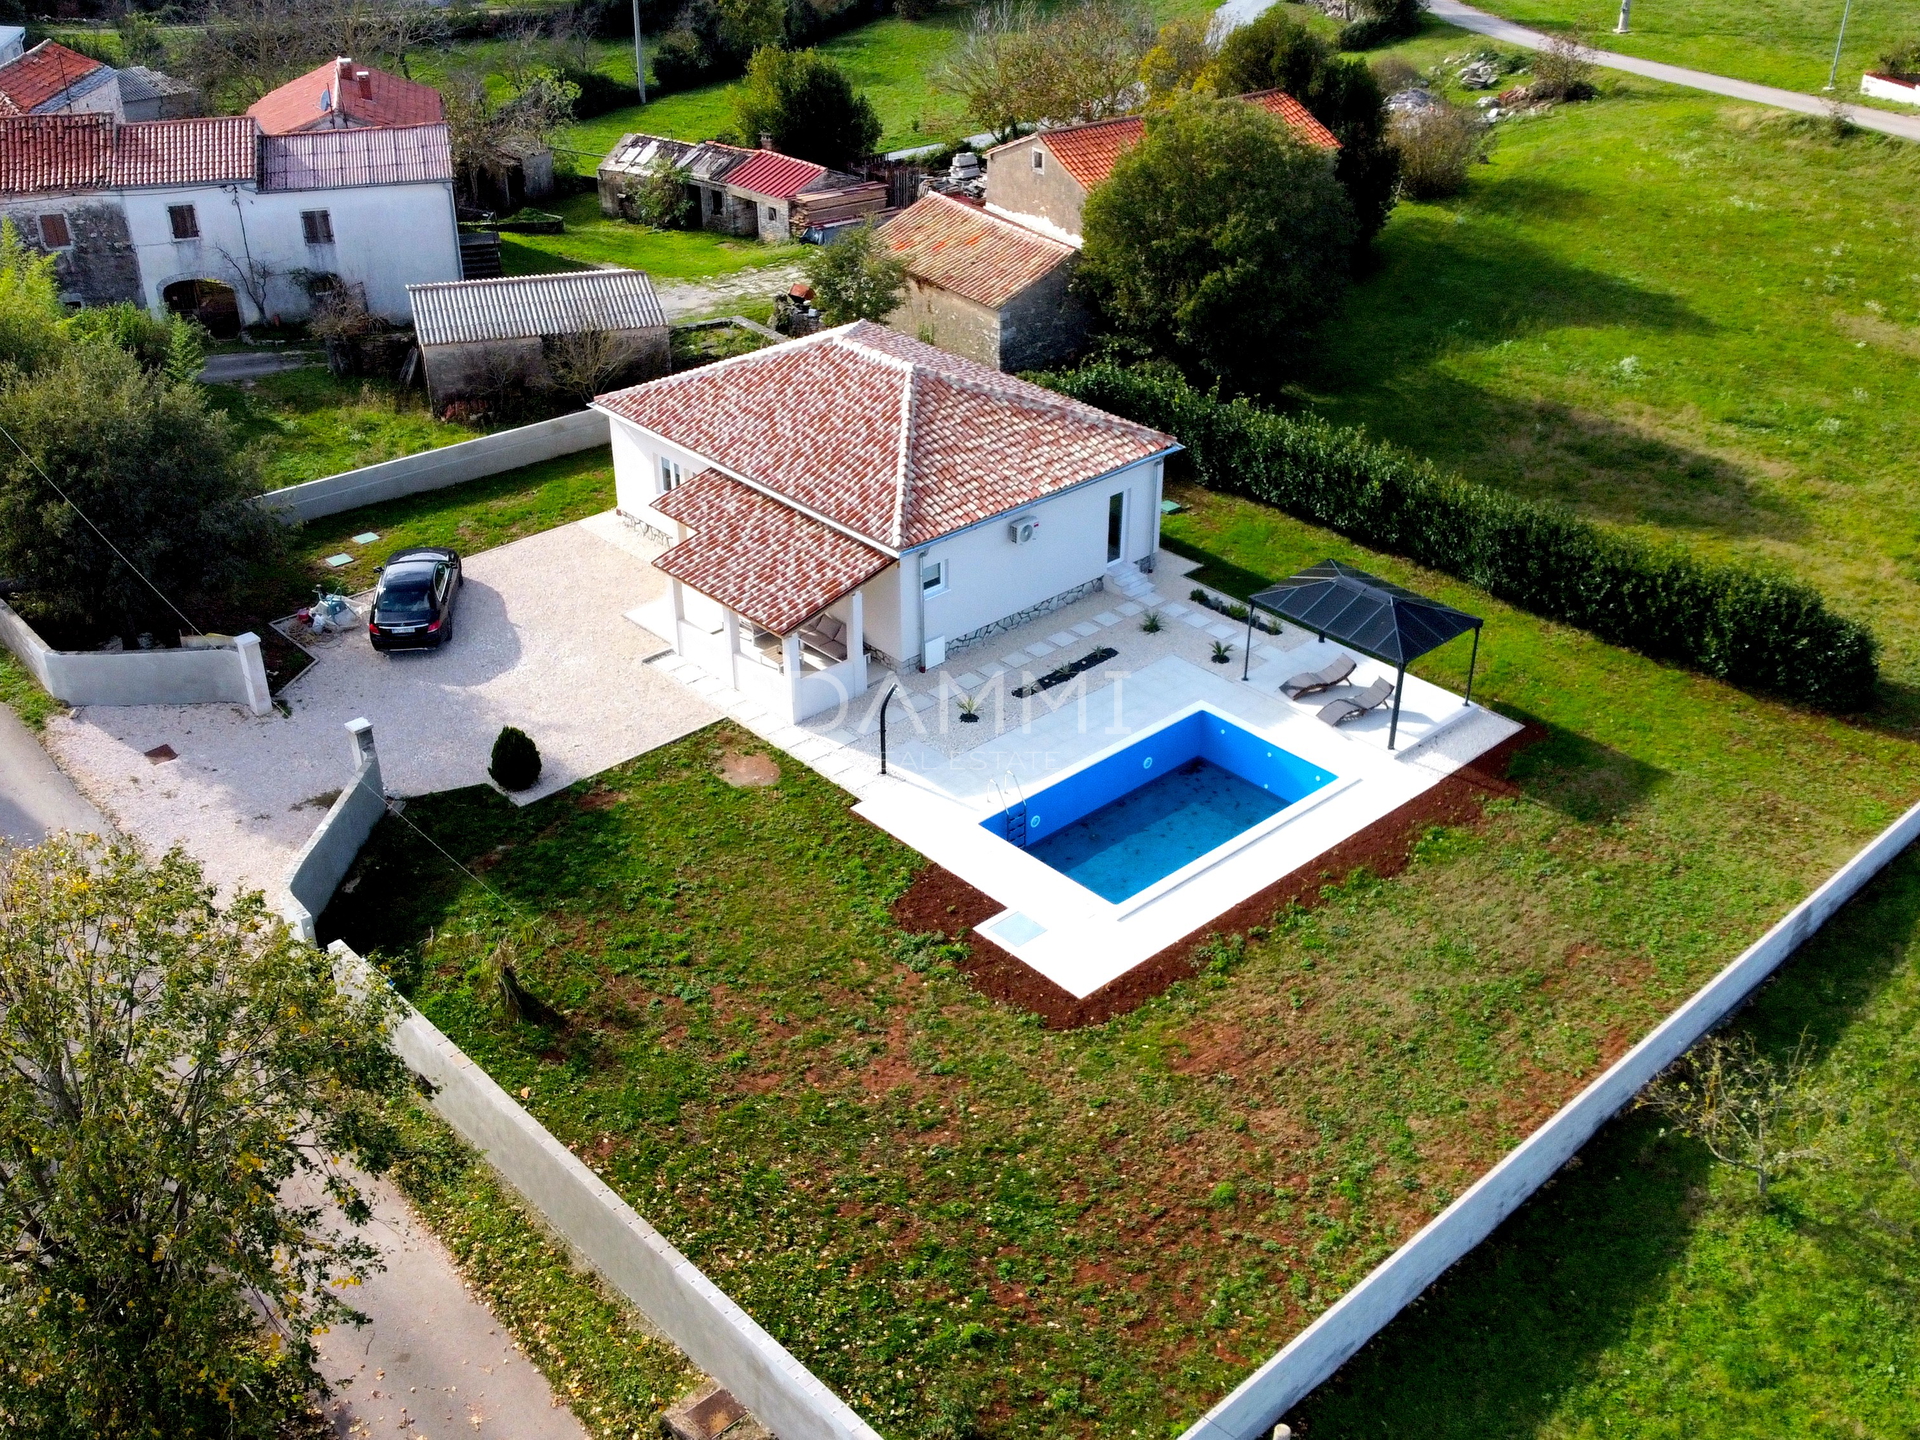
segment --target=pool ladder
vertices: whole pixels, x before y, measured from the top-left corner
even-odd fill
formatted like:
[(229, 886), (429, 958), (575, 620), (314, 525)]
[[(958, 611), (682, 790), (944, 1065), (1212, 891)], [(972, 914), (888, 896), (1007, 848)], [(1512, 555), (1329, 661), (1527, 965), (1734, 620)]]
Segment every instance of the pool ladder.
[(1025, 849), (1028, 842), (1028, 803), (1010, 770), (1006, 776), (1014, 789), (1015, 801), (1008, 803), (1005, 792), (997, 779), (994, 783), (1002, 803), (1005, 838), (1011, 843)]

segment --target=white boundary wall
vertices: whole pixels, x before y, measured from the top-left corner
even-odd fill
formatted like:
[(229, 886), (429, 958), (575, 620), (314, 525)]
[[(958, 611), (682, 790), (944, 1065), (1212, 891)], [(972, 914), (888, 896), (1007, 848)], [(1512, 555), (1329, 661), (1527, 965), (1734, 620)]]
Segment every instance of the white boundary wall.
[(111, 652), (71, 652), (54, 650), (9, 606), (0, 601), (0, 638), (50, 695), (70, 705), (128, 706), (154, 704), (237, 703), (258, 717), (271, 713), (272, 703), (258, 636), (249, 633), (205, 647)]
[(1553, 1175), (1628, 1101), (1723, 1019), (1873, 877), (1920, 836), (1920, 805), (1915, 805), (1596, 1080), (1491, 1169), (1477, 1183), (1184, 1433), (1180, 1440), (1256, 1440), (1360, 1348), (1457, 1260), (1473, 1249)]
[(298, 936), (310, 944), (317, 943), (316, 922), (357, 857), (360, 849), (387, 809), (382, 777), (370, 722), (363, 718), (346, 722), (352, 777), (290, 866), (284, 885), (288, 895), (283, 917)]
[(583, 410), (551, 419), (269, 492), (259, 499), (289, 524), (319, 518), (369, 504), (442, 488), (609, 443), (609, 423), (601, 411)]
[[(579, 1254), (650, 1319), (701, 1369), (719, 1381), (781, 1440), (881, 1440), (877, 1433), (561, 1144), (429, 1021), (408, 1005), (392, 1038), (393, 1047), (407, 1065), (435, 1087), (430, 1104)], [(330, 946), (349, 985), (377, 980), (362, 960), (340, 940)]]

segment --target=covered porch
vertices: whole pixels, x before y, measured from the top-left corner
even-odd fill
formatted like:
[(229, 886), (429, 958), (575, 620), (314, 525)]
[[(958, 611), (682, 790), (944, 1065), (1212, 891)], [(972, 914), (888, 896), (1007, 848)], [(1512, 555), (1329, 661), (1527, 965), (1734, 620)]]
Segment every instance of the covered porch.
[(865, 598), (860, 587), (897, 563), (892, 557), (714, 470), (707, 470), (656, 500), (653, 509), (684, 526), (688, 533), (653, 562), (670, 580), (662, 614), (653, 626), (681, 653), (790, 724), (839, 707), (868, 689)]

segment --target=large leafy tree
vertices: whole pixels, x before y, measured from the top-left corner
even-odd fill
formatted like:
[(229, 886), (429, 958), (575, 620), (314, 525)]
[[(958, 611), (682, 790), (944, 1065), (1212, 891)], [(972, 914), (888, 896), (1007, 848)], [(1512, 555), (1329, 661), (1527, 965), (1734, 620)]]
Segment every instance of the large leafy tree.
[(1364, 247), (1383, 227), (1394, 203), (1398, 177), (1397, 154), (1387, 138), (1387, 111), (1378, 82), (1364, 61), (1339, 56), (1327, 41), (1313, 34), (1283, 6), (1275, 6), (1225, 36), (1206, 77), (1217, 95), (1233, 95), (1278, 88), (1295, 97), (1342, 142), (1336, 172), (1351, 199), (1358, 243)]
[(813, 49), (792, 51), (767, 46), (754, 53), (744, 81), (734, 95), (735, 126), (744, 144), (755, 145), (766, 135), (775, 150), (836, 169), (845, 169), (873, 154), (883, 127), (869, 99), (855, 92), (850, 81), (831, 58)]
[(1020, 123), (1098, 119), (1134, 108), (1138, 102), (1137, 82), (1142, 58), (1154, 41), (1154, 32), (1144, 10), (1130, 0), (1079, 0), (1046, 13), (1032, 3), (981, 6), (966, 37), (932, 77), (937, 86), (962, 98), (970, 116), (1000, 137), (1010, 136)]
[(1303, 144), (1264, 110), (1236, 101), (1186, 93), (1147, 117), (1143, 140), (1119, 159), (1110, 178), (1090, 195), (1085, 207), (1081, 283), (1095, 296), (1113, 329), (1145, 343), (1187, 369), (1251, 387), (1287, 367), (1304, 334), (1336, 306), (1346, 283), (1353, 231), (1350, 206), (1323, 153)]
[(832, 243), (814, 248), (806, 260), (806, 272), (824, 319), (832, 326), (860, 320), (882, 322), (899, 306), (905, 294), (906, 262), (888, 252), (882, 238), (870, 223), (850, 230)]
[(62, 839), (0, 858), (0, 1221), (10, 1242), (0, 1261), (0, 1431), (34, 1437), (273, 1436), (310, 1381), (311, 1335), (356, 1317), (330, 1280), (365, 1276), (377, 1255), (317, 1203), (288, 1201), (287, 1182), (305, 1172), (309, 1196), (327, 1195), (357, 1225), (369, 1207), (341, 1156), (381, 1168), (395, 1149), (385, 1105), (406, 1077), (385, 1041), (394, 1003), (385, 988), (357, 995), (336, 984), (329, 957), (295, 940), (252, 893), (222, 907), (193, 864), (176, 851), (151, 865), (129, 847)]

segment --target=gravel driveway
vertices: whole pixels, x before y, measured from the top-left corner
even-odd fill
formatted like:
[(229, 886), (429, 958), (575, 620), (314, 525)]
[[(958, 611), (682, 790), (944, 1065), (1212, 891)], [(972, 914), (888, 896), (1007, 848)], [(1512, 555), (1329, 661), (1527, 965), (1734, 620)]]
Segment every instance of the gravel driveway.
[[(292, 714), (257, 719), (232, 706), (86, 707), (48, 722), (46, 743), (86, 795), (122, 829), (158, 851), (181, 842), (225, 891), (239, 884), (277, 894), (286, 869), (350, 773), (344, 723), (359, 716), (371, 720), (388, 790), (409, 796), (484, 783), (492, 740), (504, 723), (532, 734), (545, 759), (541, 783), (519, 799), (536, 798), (709, 724), (718, 713), (675, 680), (642, 662), (667, 647), (623, 614), (661, 593), (666, 580), (647, 562), (657, 549), (609, 513), (467, 557), (453, 641), (440, 651), (384, 656), (371, 651), (362, 629), (343, 634), (320, 650), (321, 658), (282, 692)], [(162, 745), (178, 758), (148, 759)]]

